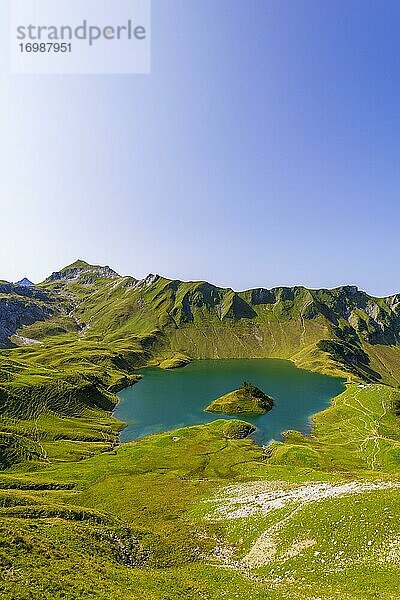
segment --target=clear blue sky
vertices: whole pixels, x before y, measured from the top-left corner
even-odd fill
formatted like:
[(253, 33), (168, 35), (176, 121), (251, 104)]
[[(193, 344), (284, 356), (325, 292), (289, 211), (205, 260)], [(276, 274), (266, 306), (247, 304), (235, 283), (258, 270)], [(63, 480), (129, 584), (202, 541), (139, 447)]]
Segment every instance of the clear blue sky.
[(0, 240), (0, 278), (14, 280), (25, 275), (37, 281), (79, 257), (95, 263), (110, 264), (121, 273), (140, 277), (152, 272), (185, 279), (203, 279), (235, 288), (299, 284), (325, 288), (349, 282), (380, 296), (400, 290), (400, 262), (398, 258), (400, 204), (400, 2), (345, 0), (153, 0), (152, 47), (152, 74), (147, 76), (14, 76), (1, 74), (1, 134), (0, 189), (2, 224)]

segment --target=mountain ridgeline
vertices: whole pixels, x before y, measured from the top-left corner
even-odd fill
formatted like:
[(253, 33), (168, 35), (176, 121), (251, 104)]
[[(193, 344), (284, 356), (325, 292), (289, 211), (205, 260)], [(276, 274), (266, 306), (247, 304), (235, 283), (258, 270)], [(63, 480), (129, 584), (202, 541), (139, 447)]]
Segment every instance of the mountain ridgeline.
[(156, 358), (168, 359), (178, 351), (193, 358), (275, 357), (292, 359), (300, 366), (323, 371), (351, 373), (372, 381), (385, 379), (394, 384), (390, 363), (400, 358), (398, 347), (400, 343), (400, 294), (384, 298), (375, 298), (353, 286), (345, 286), (334, 289), (311, 290), (301, 286), (268, 289), (260, 288), (237, 292), (204, 282), (184, 282), (151, 275), (142, 280), (120, 276), (111, 268), (91, 265), (79, 261), (51, 275), (41, 284), (31, 287), (3, 283), (0, 287), (0, 343), (3, 347), (48, 342), (65, 337), (104, 342), (111, 348), (122, 341), (138, 343), (142, 350)]

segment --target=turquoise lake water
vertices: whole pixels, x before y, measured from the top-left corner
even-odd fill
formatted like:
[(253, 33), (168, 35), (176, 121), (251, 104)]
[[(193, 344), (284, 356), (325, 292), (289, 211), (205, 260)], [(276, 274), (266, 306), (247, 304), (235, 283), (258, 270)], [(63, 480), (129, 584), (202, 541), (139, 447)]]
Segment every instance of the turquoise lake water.
[[(344, 390), (343, 380), (298, 369), (289, 361), (270, 359), (236, 359), (234, 360), (205, 360), (195, 361), (183, 368), (168, 371), (157, 368), (145, 368), (137, 371), (144, 376), (137, 384), (122, 391), (118, 394), (120, 401), (114, 413), (116, 418), (127, 423), (127, 427), (122, 431), (120, 438), (122, 442), (134, 440), (154, 433), (172, 430), (181, 427), (210, 422), (218, 418), (239, 418), (253, 423), (258, 429), (252, 436), (259, 444), (266, 444), (273, 440), (282, 440), (282, 432), (292, 428), (307, 434), (310, 430), (310, 416), (328, 407), (332, 398)], [(269, 413), (262, 415), (223, 416), (204, 412), (204, 408), (213, 400), (220, 396), (240, 387), (245, 380), (252, 383), (274, 398), (274, 407)]]

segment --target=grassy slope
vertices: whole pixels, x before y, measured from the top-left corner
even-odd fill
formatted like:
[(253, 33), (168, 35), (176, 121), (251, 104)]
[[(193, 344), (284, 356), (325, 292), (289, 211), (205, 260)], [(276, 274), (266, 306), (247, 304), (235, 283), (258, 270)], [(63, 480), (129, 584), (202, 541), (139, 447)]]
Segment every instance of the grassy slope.
[(239, 414), (241, 413), (264, 414), (272, 408), (273, 400), (260, 390), (251, 385), (245, 384), (240, 388), (228, 393), (218, 398), (208, 405), (204, 410), (211, 412), (227, 414)]
[[(43, 345), (3, 352), (0, 358), (1, 377), (0, 394), (1, 413), (0, 434), (4, 436), (17, 435), (23, 446), (35, 447), (32, 458), (67, 460), (74, 460), (108, 448), (116, 443), (116, 437), (122, 425), (104, 411), (111, 411), (117, 400), (113, 392), (135, 381), (138, 377), (131, 374), (133, 366), (144, 362), (146, 354), (140, 344), (120, 344), (111, 349), (102, 343), (61, 338)], [(3, 439), (3, 455), (8, 453), (7, 445)], [(21, 460), (26, 452), (21, 450)]]
[(304, 436), (297, 432), (287, 432), (284, 443), (275, 444), (271, 462), (298, 465), (307, 465), (314, 468), (349, 473), (362, 469), (366, 470), (398, 473), (400, 469), (400, 435), (399, 418), (394, 412), (400, 400), (400, 392), (388, 386), (370, 384), (363, 387), (354, 384), (347, 386), (345, 391), (334, 399), (332, 406), (313, 417), (313, 436)]
[[(310, 481), (341, 482), (367, 479), (396, 480), (399, 470), (399, 425), (394, 409), (400, 377), (400, 354), (392, 335), (395, 301), (357, 297), (357, 308), (350, 308), (353, 292), (308, 291), (303, 288), (249, 291), (239, 294), (202, 283), (184, 283), (152, 278), (144, 282), (100, 274), (81, 263), (66, 268), (69, 281), (54, 279), (42, 287), (61, 297), (69, 312), (22, 328), (18, 334), (42, 341), (44, 345), (5, 351), (0, 354), (1, 458), (4, 470), (0, 478), (0, 579), (6, 598), (210, 598), (353, 598), (398, 598), (398, 526), (395, 520), (399, 494), (393, 489), (379, 490), (357, 496), (296, 505), (232, 522), (204, 519), (204, 507), (226, 484), (254, 481), (300, 486)], [(249, 440), (231, 439), (233, 423), (219, 422), (156, 436), (120, 447), (114, 447), (119, 425), (104, 410), (113, 406), (113, 392), (131, 380), (133, 368), (149, 362), (173, 361), (180, 352), (195, 358), (266, 357), (292, 358), (297, 365), (319, 371), (382, 381), (364, 388), (350, 385), (331, 408), (315, 416), (313, 436), (308, 438), (293, 432), (266, 453)], [(239, 562), (263, 532), (274, 526), (276, 552), (265, 565), (249, 570)], [(315, 542), (293, 556), (293, 548), (304, 534)], [(373, 314), (382, 324), (383, 337), (378, 339)], [(232, 565), (218, 555), (218, 547), (232, 557)], [(331, 312), (351, 315), (333, 322)], [(321, 348), (321, 340), (334, 340), (335, 345)], [(75, 277), (75, 268), (84, 270), (84, 277)], [(322, 578), (328, 571), (329, 583)]]
[[(387, 545), (396, 542), (400, 529), (397, 518), (398, 492), (392, 489), (372, 491), (353, 498), (328, 499), (312, 505), (294, 505), (265, 516), (259, 514), (233, 522), (204, 520), (204, 506), (210, 511), (209, 499), (228, 483), (252, 481), (280, 482), (280, 486), (297, 486), (320, 481), (336, 483), (358, 480), (394, 480), (388, 471), (398, 470), (400, 437), (395, 431), (392, 415), (385, 411), (395, 399), (390, 391), (350, 386), (332, 408), (319, 416), (312, 441), (322, 458), (316, 464), (303, 459), (301, 446), (307, 447), (308, 439), (290, 440), (270, 456), (248, 439), (231, 439), (234, 422), (216, 421), (209, 425), (188, 428), (147, 438), (80, 462), (52, 464), (32, 472), (17, 469), (3, 473), (0, 480), (1, 521), (12, 519), (15, 527), (5, 535), (7, 542), (2, 557), (4, 563), (3, 580), (8, 597), (39, 598), (121, 597), (136, 598), (236, 598), (307, 598), (327, 595), (331, 598), (397, 598), (396, 551), (384, 553)], [(267, 563), (249, 571), (241, 567), (227, 565), (215, 555), (215, 548), (226, 548), (237, 561), (245, 554), (261, 533), (284, 519), (276, 536), (277, 554)], [(132, 540), (140, 544), (132, 560), (136, 568), (128, 568), (119, 552)], [(372, 447), (361, 450), (354, 439), (367, 440), (375, 430), (379, 447), (374, 463)], [(300, 555), (291, 556), (290, 547), (303, 539), (313, 539), (313, 545)], [(371, 415), (366, 423), (363, 410), (354, 417), (359, 401)], [(27, 544), (33, 547), (29, 555), (22, 550)], [(328, 583), (321, 578), (327, 571), (330, 575)], [(349, 530), (349, 520), (358, 525)], [(380, 400), (380, 391), (385, 392), (385, 400)], [(375, 547), (367, 546), (371, 538)]]

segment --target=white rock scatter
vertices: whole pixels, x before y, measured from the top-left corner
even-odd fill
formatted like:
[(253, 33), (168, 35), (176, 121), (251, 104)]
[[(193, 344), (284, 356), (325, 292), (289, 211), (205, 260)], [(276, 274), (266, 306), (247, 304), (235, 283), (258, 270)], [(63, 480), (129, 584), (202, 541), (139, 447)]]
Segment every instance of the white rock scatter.
[(376, 482), (362, 481), (352, 481), (338, 484), (328, 483), (310, 483), (294, 487), (288, 487), (288, 483), (263, 481), (254, 483), (229, 486), (209, 500), (212, 505), (212, 510), (206, 517), (211, 520), (219, 520), (244, 518), (259, 514), (267, 514), (275, 510), (281, 509), (292, 503), (306, 504), (319, 501), (391, 488), (400, 487), (400, 483), (375, 481)]

